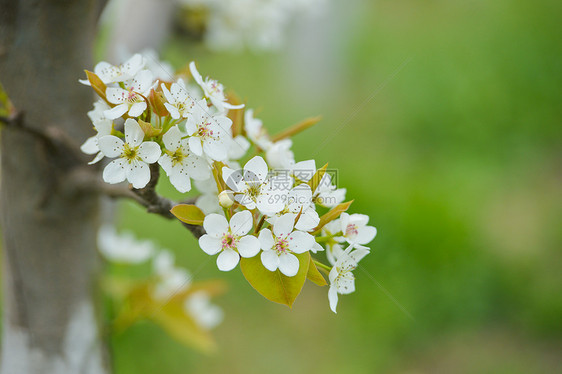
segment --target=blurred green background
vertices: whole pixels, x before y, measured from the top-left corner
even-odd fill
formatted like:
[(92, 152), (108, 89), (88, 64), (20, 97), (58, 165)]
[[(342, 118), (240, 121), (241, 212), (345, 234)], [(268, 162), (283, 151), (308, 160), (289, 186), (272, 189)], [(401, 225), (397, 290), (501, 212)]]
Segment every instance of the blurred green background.
[(294, 139), (294, 150), (298, 160), (313, 158), (339, 170), (339, 186), (348, 188), (348, 199), (355, 199), (351, 212), (368, 214), (379, 233), (356, 275), (357, 293), (341, 297), (337, 316), (328, 309), (327, 290), (308, 283), (292, 309), (266, 301), (248, 285), (239, 270), (223, 274), (182, 227), (144, 213), (140, 208), (123, 203), (119, 226), (135, 230), (140, 238), (151, 238), (175, 252), (179, 263), (195, 272), (195, 279), (224, 278), (230, 285), (228, 293), (216, 300), (227, 316), (214, 332), (220, 351), (208, 356), (182, 346), (153, 324), (139, 323), (125, 333), (110, 337), (116, 374), (199, 373), (562, 373), (561, 185), (562, 9), (561, 1), (485, 0), (413, 1), (367, 0), (341, 3), (314, 33), (303, 24), (294, 27), (286, 47), (277, 53), (251, 54), (210, 53), (202, 46), (178, 37), (167, 43), (162, 57), (178, 67), (195, 58), (203, 75), (211, 75), (242, 96), (272, 134), (308, 116), (323, 115), (321, 123)]

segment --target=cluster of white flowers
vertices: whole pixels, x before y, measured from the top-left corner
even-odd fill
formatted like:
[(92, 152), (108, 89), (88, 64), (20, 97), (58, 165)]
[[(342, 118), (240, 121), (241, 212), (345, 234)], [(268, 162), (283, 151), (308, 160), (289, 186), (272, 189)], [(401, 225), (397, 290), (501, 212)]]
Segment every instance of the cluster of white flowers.
[(276, 49), (283, 43), (284, 35), (292, 20), (298, 17), (307, 17), (314, 16), (325, 7), (325, 0), (239, 0), (235, 1), (227, 0), (177, 0), (188, 12), (205, 15), (205, 33), (204, 38), (206, 45), (215, 50), (238, 50), (247, 46), (253, 49), (262, 50)]
[[(342, 204), (347, 190), (335, 186), (332, 174), (324, 168), (317, 169), (315, 160), (296, 161), (291, 140), (283, 136), (270, 137), (260, 120), (255, 118), (252, 110), (228, 101), (222, 84), (213, 79), (201, 77), (193, 61), (189, 66), (191, 76), (155, 79), (143, 55), (135, 55), (122, 65), (113, 66), (101, 61), (83, 83), (91, 85), (101, 97), (89, 114), (97, 134), (86, 141), (81, 149), (86, 153), (96, 155), (92, 164), (105, 157), (112, 158), (103, 171), (103, 179), (108, 183), (119, 183), (126, 180), (136, 189), (144, 188), (151, 179), (151, 168), (161, 166), (173, 186), (182, 194), (192, 190), (191, 179), (200, 193), (196, 205), (206, 217), (202, 223), (206, 233), (198, 239), (201, 249), (209, 255), (217, 255), (217, 267), (224, 272), (234, 269), (242, 258), (259, 258), (264, 268), (272, 272), (278, 271), (288, 278), (299, 274), (299, 255), (309, 252), (314, 254), (325, 249), (332, 267), (317, 263), (321, 270), (329, 269), (330, 291), (330, 304), (334, 313), (338, 295), (353, 292), (353, 277), (350, 271), (369, 250), (365, 247), (376, 235), (376, 228), (367, 225), (368, 216), (343, 213), (350, 204)], [(164, 281), (177, 286), (177, 274)], [(248, 160), (246, 155), (252, 147), (256, 154)], [(231, 115), (230, 111), (245, 110), (244, 114)], [(344, 242), (348, 243), (347, 250), (341, 249)], [(331, 208), (322, 217), (318, 214)], [(156, 271), (166, 267), (158, 264)]]
[[(152, 297), (160, 302), (165, 303), (172, 297), (178, 293), (188, 291), (191, 286), (192, 277), (186, 269), (176, 266), (173, 254), (167, 250), (158, 248), (153, 242), (146, 240), (139, 240), (130, 232), (117, 233), (114, 227), (110, 225), (103, 225), (98, 233), (98, 249), (107, 261), (123, 264), (136, 265), (152, 260), (152, 267), (154, 283), (151, 289)], [(223, 310), (210, 302), (210, 295), (203, 290), (197, 290), (188, 294), (183, 301), (183, 310), (188, 315), (203, 329), (211, 329), (218, 325), (223, 319)]]

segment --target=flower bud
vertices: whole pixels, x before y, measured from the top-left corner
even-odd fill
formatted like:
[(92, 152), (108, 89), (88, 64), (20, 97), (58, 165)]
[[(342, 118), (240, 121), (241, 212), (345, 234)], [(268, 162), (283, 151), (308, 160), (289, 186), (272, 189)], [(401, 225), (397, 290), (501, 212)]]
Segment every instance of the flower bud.
[(231, 190), (226, 190), (221, 192), (218, 196), (219, 200), (219, 205), (224, 208), (229, 208), (233, 205), (234, 201), (234, 194)]

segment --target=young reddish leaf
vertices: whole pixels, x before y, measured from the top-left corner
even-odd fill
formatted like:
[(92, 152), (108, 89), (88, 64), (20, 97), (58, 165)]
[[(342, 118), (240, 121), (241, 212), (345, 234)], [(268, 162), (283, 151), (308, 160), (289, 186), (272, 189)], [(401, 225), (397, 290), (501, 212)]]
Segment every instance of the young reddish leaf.
[(90, 81), (91, 86), (98, 95), (99, 96), (111, 106), (114, 106), (114, 104), (109, 103), (106, 98), (105, 91), (106, 93), (106, 86), (98, 76), (94, 73), (87, 70), (85, 70), (89, 83)]
[(327, 285), (327, 283), (325, 279), (320, 272), (313, 261), (311, 256), (310, 260), (307, 275), (307, 279), (311, 280), (314, 283), (319, 286), (323, 286)]
[(348, 202), (340, 204), (333, 208), (321, 217), (320, 216), (320, 221), (318, 225), (315, 229), (312, 230), (314, 234), (318, 233), (324, 225), (338, 218), (341, 214), (347, 210), (353, 201), (353, 200)]
[(263, 296), (271, 301), (292, 307), (293, 303), (300, 292), (306, 280), (310, 259), (310, 254), (307, 252), (300, 254), (295, 254), (299, 261), (299, 271), (294, 277), (288, 277), (284, 275), (278, 270), (272, 272), (266, 269), (263, 265), (259, 255), (252, 258), (241, 258), (240, 264), (243, 274), (252, 287)]
[(288, 138), (301, 132), (308, 128), (313, 126), (321, 120), (321, 116), (316, 116), (318, 117), (313, 117), (306, 119), (301, 122), (294, 125), (286, 129), (272, 137), (272, 142), (276, 142), (285, 138)]
[(189, 224), (196, 225), (202, 225), (205, 217), (204, 213), (200, 210), (197, 206), (189, 204), (177, 204), (169, 211), (181, 221)]
[(165, 107), (163, 98), (161, 92), (157, 92), (153, 89), (152, 88), (147, 98), (151, 108), (154, 113), (161, 117), (164, 117), (169, 115), (169, 113), (166, 107)]
[(157, 129), (153, 127), (151, 123), (146, 122), (139, 119), (137, 122), (145, 134), (146, 139), (147, 138), (151, 138), (159, 135), (162, 131), (162, 129)]
[(308, 182), (309, 186), (311, 187), (311, 191), (314, 193), (316, 189), (320, 183), (325, 173), (328, 166), (327, 162), (323, 167), (317, 170), (313, 176)]

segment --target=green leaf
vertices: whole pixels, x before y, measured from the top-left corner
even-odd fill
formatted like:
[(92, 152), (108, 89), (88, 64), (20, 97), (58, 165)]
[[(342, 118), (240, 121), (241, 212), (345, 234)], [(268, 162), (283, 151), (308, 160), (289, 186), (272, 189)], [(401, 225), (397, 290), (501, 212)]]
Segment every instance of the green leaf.
[(168, 334), (180, 342), (184, 344), (207, 353), (214, 351), (216, 346), (211, 334), (206, 330), (200, 327), (186, 311), (183, 306), (184, 301), (190, 294), (176, 294), (169, 298), (162, 300), (158, 300), (153, 297), (152, 286), (148, 283), (142, 283), (130, 291), (125, 299), (125, 303), (119, 311), (113, 325), (116, 332), (120, 333), (138, 321), (143, 319), (150, 320), (162, 327)]
[(311, 179), (310, 179), (308, 183), (311, 188), (311, 191), (314, 193), (320, 182), (325, 173), (328, 166), (327, 162), (322, 168), (318, 169)]
[(256, 291), (269, 300), (292, 307), (292, 305), (299, 294), (306, 280), (310, 258), (310, 254), (307, 252), (300, 254), (295, 254), (299, 261), (299, 271), (294, 277), (288, 277), (284, 275), (278, 270), (272, 272), (266, 269), (263, 265), (259, 255), (252, 258), (242, 258), (240, 262), (241, 269), (246, 279)]
[(341, 214), (347, 210), (353, 201), (353, 200), (348, 202), (340, 204), (333, 208), (321, 217), (320, 216), (320, 221), (318, 226), (313, 230), (313, 234), (315, 234), (319, 232), (323, 226), (332, 221), (333, 220), (337, 219)]
[(319, 286), (323, 286), (327, 285), (327, 283), (325, 279), (319, 271), (312, 259), (312, 256), (310, 259), (307, 275), (307, 279), (311, 280), (311, 281)]
[(175, 216), (181, 221), (189, 224), (196, 225), (202, 225), (205, 217), (204, 213), (200, 209), (194, 205), (188, 204), (179, 204), (170, 209), (171, 213)]
[(186, 313), (181, 302), (175, 300), (171, 300), (163, 304), (155, 304), (155, 308), (145, 316), (159, 325), (171, 336), (180, 342), (184, 344), (200, 350), (207, 353), (210, 353), (216, 350), (216, 345), (210, 333), (199, 326), (190, 315)]
[(151, 123), (146, 122), (139, 119), (137, 122), (145, 134), (146, 139), (147, 138), (151, 138), (159, 135), (162, 131), (162, 129), (158, 129), (153, 127)]

